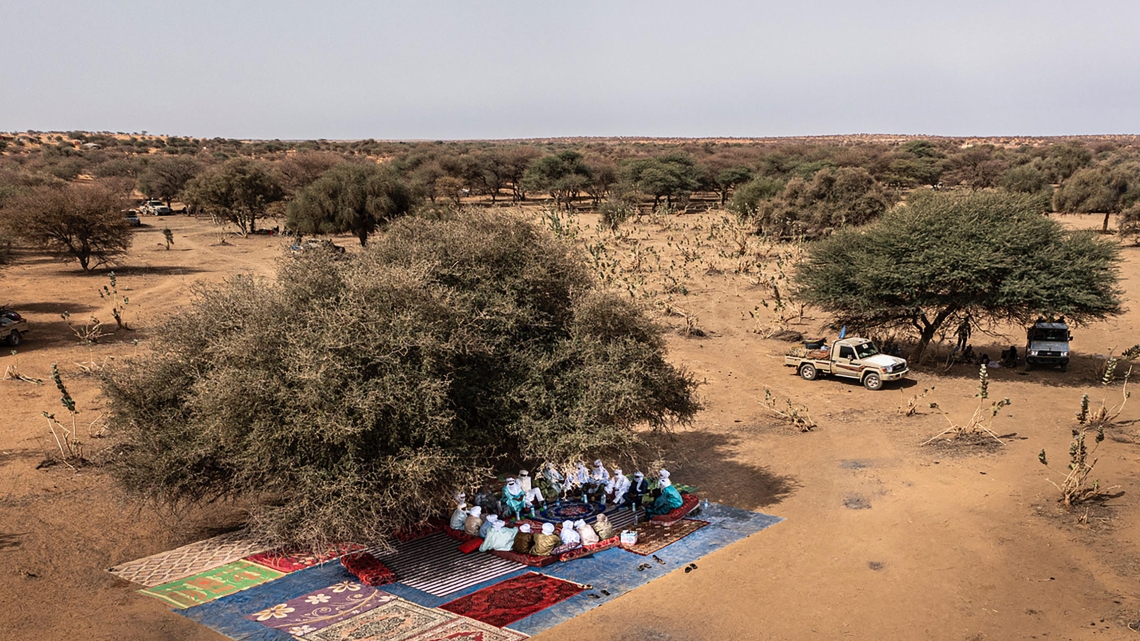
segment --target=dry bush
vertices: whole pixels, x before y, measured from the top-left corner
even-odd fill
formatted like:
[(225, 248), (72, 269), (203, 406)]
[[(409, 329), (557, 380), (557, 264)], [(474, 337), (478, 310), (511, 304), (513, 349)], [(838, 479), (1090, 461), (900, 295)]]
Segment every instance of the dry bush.
[(813, 430), (817, 425), (811, 417), (809, 410), (806, 405), (794, 404), (790, 398), (786, 399), (782, 407), (770, 390), (765, 388), (765, 398), (761, 405), (780, 420), (801, 432), (807, 432)]
[(662, 330), (630, 299), (600, 290), (575, 246), (518, 217), (466, 211), (446, 220), (401, 219), (360, 253), (307, 252), (283, 259), (274, 284), (241, 275), (219, 286), (199, 288), (194, 303), (156, 328), (154, 349), (105, 375), (110, 432), (118, 441), (111, 471), (134, 494), (164, 505), (227, 498), (255, 499), (250, 526), (271, 543), (315, 546), (331, 541), (383, 542), (392, 531), (443, 512), (454, 493), (475, 487), (490, 471), (607, 452), (631, 451), (639, 442), (636, 426), (666, 430), (673, 421), (690, 419), (697, 410), (694, 378), (666, 361)]
[[(1118, 487), (1101, 488), (1099, 480), (1087, 481), (1098, 460), (1094, 458), (1089, 460), (1104, 439), (1104, 425), (1096, 427), (1093, 450), (1089, 451), (1085, 444), (1087, 433), (1085, 428), (1071, 430), (1073, 438), (1069, 451), (1070, 459), (1067, 470), (1060, 484), (1048, 479), (1059, 491), (1061, 495), (1058, 500), (1068, 506), (1103, 497), (1106, 493)], [(1051, 471), (1055, 471), (1048, 464), (1046, 452), (1043, 448), (1038, 456), (1039, 461)]]
[(989, 398), (989, 385), (988, 370), (986, 364), (981, 364), (979, 371), (979, 390), (976, 396), (979, 400), (978, 405), (967, 422), (963, 424), (956, 423), (936, 402), (930, 402), (929, 407), (938, 411), (948, 423), (949, 427), (922, 444), (925, 445), (945, 437), (949, 439), (966, 439), (984, 435), (991, 437), (995, 442), (1005, 445), (992, 429), (993, 420), (1001, 410), (1011, 404), (1010, 398), (1006, 398), (986, 404)]

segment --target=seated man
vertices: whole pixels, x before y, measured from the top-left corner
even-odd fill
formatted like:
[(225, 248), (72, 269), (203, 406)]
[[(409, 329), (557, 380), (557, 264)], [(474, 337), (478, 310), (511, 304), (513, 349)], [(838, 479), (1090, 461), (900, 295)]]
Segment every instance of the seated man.
[(574, 522), (568, 520), (563, 522), (561, 534), (560, 538), (563, 545), (572, 545), (581, 543), (581, 538), (576, 529)]
[(464, 523), (464, 531), (471, 536), (479, 536), (480, 529), (484, 522), (482, 515), (482, 509), (476, 505), (470, 509)]
[(479, 507), (486, 513), (503, 513), (503, 507), (498, 498), (496, 497), (489, 484), (484, 484), (476, 494), (474, 498), (474, 504)]
[(464, 530), (466, 519), (468, 515), (467, 506), (465, 502), (459, 502), (455, 511), (452, 513), (449, 524), (450, 528), (454, 530)]
[(554, 549), (563, 543), (561, 539), (555, 532), (555, 526), (551, 523), (544, 523), (541, 532), (534, 535), (534, 543), (528, 554), (536, 556), (549, 556)]
[(611, 495), (613, 504), (619, 506), (623, 505), (627, 500), (627, 494), (631, 485), (630, 480), (624, 475), (622, 470), (618, 468), (606, 486), (606, 493)]
[(518, 532), (517, 528), (506, 528), (503, 520), (495, 520), (486, 535), (483, 542), (478, 549), (482, 552), (486, 552), (491, 550), (508, 551), (512, 551), (515, 538)]
[(497, 514), (488, 514), (486, 519), (480, 527), (478, 535), (480, 538), (484, 538), (495, 522), (501, 522)]
[(595, 530), (583, 520), (579, 519), (574, 523), (574, 527), (580, 538), (580, 541), (583, 546), (596, 544), (601, 540)]
[(549, 461), (544, 467), (540, 478), (538, 482), (539, 487), (543, 490), (544, 496), (548, 497), (561, 498), (565, 489), (565, 478)]
[(628, 500), (632, 511), (641, 506), (644, 497), (648, 492), (648, 482), (641, 471), (637, 471), (634, 475), (632, 483), (627, 493)]
[(653, 504), (646, 508), (647, 515), (651, 517), (666, 514), (677, 508), (682, 506), (683, 500), (680, 494), (670, 481), (670, 473), (666, 470), (662, 469), (659, 473), (658, 490), (660, 492)]
[(585, 490), (588, 500), (592, 502), (603, 501), (607, 485), (610, 479), (610, 475), (604, 466), (601, 460), (595, 460), (593, 469), (591, 470)]
[(570, 473), (567, 482), (569, 489), (568, 491), (576, 494), (581, 493), (585, 493), (586, 487), (590, 481), (590, 476), (589, 472), (583, 463), (579, 462), (574, 471)]
[(517, 518), (521, 518), (524, 510), (543, 505), (544, 501), (541, 491), (537, 488), (533, 488), (528, 491), (524, 490), (516, 478), (508, 478), (502, 493), (502, 502), (505, 506), (508, 514), (514, 514)]
[(606, 514), (603, 513), (598, 515), (596, 521), (593, 525), (593, 528), (599, 540), (603, 540), (611, 538), (614, 534), (613, 527)]
[(532, 490), (532, 480), (527, 470), (520, 470), (517, 480), (524, 492), (528, 492)]
[(534, 538), (530, 523), (525, 523), (518, 528), (518, 532), (515, 536), (512, 547), (512, 551), (522, 554), (528, 554), (532, 546)]

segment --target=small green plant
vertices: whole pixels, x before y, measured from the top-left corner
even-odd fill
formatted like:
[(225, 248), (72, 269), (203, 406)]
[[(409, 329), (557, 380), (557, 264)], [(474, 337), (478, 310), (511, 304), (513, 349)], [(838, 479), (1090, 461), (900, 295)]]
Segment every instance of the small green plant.
[(75, 401), (71, 396), (62, 380), (57, 365), (53, 363), (51, 376), (61, 394), (60, 401), (63, 407), (70, 413), (70, 427), (57, 419), (55, 414), (45, 411), (41, 413), (48, 422), (49, 429), (57, 445), (62, 461), (74, 469), (75, 465), (84, 462), (83, 453), (83, 445), (78, 437), (77, 417), (78, 413)]
[(172, 231), (168, 228), (164, 228), (162, 231), (165, 241), (166, 245), (165, 249), (169, 251), (174, 242), (174, 237)]
[[(1104, 439), (1103, 425), (1096, 426), (1093, 450), (1089, 451), (1086, 446), (1087, 429), (1072, 429), (1073, 439), (1069, 448), (1070, 461), (1064, 477), (1060, 484), (1048, 479), (1062, 494), (1058, 500), (1069, 506), (1100, 497), (1106, 492), (1118, 486), (1101, 489), (1099, 480), (1094, 480), (1090, 483), (1088, 479), (1097, 462), (1095, 458), (1090, 459)], [(1051, 471), (1060, 474), (1049, 466), (1045, 450), (1043, 448), (1038, 455), (1038, 461)]]
[[(1082, 394), (1080, 409), (1076, 415), (1079, 424), (1090, 427), (1101, 428), (1113, 424), (1122, 411), (1130, 396), (1127, 386), (1133, 369), (1129, 368), (1123, 377), (1122, 400), (1118, 405), (1110, 405), (1106, 397), (1099, 402), (1099, 406), (1094, 408), (1090, 407), (1089, 394)], [(1104, 388), (1115, 382), (1116, 378), (1117, 358), (1109, 358), (1106, 364), (1104, 373), (1101, 378), (1101, 384)]]
[(963, 425), (954, 422), (948, 414), (935, 402), (930, 402), (929, 407), (938, 411), (947, 421), (950, 426), (922, 444), (925, 445), (945, 436), (954, 439), (966, 438), (981, 435), (988, 435), (1000, 444), (1005, 445), (992, 429), (993, 420), (1001, 410), (1011, 404), (1011, 399), (1005, 398), (985, 405), (989, 398), (989, 383), (987, 366), (983, 363), (979, 370), (979, 386), (976, 396), (979, 400), (978, 405), (968, 422)]
[(125, 322), (122, 315), (125, 308), (129, 303), (129, 298), (124, 296), (120, 301), (119, 295), (117, 289), (117, 278), (113, 271), (109, 273), (109, 286), (105, 285), (99, 292), (100, 297), (111, 302), (112, 307), (111, 312), (116, 323), (117, 329), (124, 330), (130, 329)]
[(782, 409), (776, 398), (768, 388), (765, 388), (765, 400), (761, 404), (770, 412), (783, 421), (802, 432), (812, 431), (816, 426), (806, 405), (795, 405), (790, 398), (785, 399), (785, 405)]
[(900, 413), (907, 417), (916, 416), (921, 400), (934, 390), (934, 386), (923, 389), (921, 393), (911, 397), (908, 402), (907, 407), (898, 409)]

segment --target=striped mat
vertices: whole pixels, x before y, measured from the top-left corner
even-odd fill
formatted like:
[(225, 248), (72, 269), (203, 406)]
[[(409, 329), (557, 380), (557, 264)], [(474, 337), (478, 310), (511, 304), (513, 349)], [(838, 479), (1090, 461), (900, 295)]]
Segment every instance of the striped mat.
[[(620, 509), (620, 510), (606, 513), (607, 517), (613, 526), (615, 533), (619, 532), (623, 529), (628, 529), (634, 524), (634, 512), (627, 509)], [(642, 523), (648, 518), (643, 507), (637, 509), (637, 522)]]
[(432, 595), (441, 597), (485, 581), (522, 569), (527, 566), (491, 554), (476, 552), (464, 554), (458, 550), (458, 542), (440, 532), (417, 540), (394, 543), (395, 552), (390, 552), (377, 548), (368, 551), (397, 573), (399, 583), (422, 591)]

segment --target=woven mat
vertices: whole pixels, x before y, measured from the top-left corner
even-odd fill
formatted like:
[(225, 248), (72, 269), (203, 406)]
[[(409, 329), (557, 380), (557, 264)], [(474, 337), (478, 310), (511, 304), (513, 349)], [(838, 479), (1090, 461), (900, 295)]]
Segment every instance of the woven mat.
[(255, 544), (243, 530), (225, 534), (113, 567), (107, 570), (123, 579), (149, 587), (157, 586), (212, 569), (261, 551), (266, 547)]
[(395, 596), (355, 582), (344, 581), (270, 607), (244, 617), (267, 627), (283, 631), (294, 636), (302, 636), (330, 626), (395, 600)]
[(481, 553), (464, 554), (459, 551), (456, 541), (441, 533), (412, 541), (394, 543), (395, 552), (386, 554), (376, 548), (368, 551), (397, 574), (400, 583), (435, 596), (444, 596), (479, 583), (522, 569), (527, 566), (494, 555)]
[(498, 627), (503, 627), (563, 601), (583, 591), (583, 587), (575, 583), (532, 572), (499, 583), (440, 606), (443, 609)]
[(257, 563), (264, 566), (284, 573), (288, 573), (316, 565), (339, 557), (350, 552), (361, 550), (366, 546), (355, 544), (339, 544), (317, 554), (305, 551), (285, 550), (276, 550), (259, 553), (245, 557), (245, 560)]
[(647, 556), (687, 536), (709, 524), (710, 522), (692, 519), (683, 519), (670, 526), (663, 526), (649, 522), (641, 523), (631, 529), (635, 530), (638, 534), (638, 542), (635, 546), (623, 548), (640, 555)]
[(448, 612), (432, 608), (428, 608), (402, 599), (396, 599), (359, 615), (306, 635), (305, 640), (328, 641), (407, 641), (454, 619), (454, 615)]
[(515, 641), (528, 638), (526, 635), (512, 630), (502, 629), (469, 618), (459, 617), (409, 639), (406, 641)]
[(243, 560), (239, 560), (208, 571), (161, 585), (140, 590), (141, 593), (154, 597), (178, 608), (185, 608), (197, 605), (256, 586), (271, 580), (282, 577), (283, 573)]

